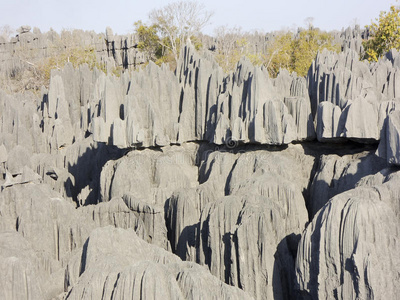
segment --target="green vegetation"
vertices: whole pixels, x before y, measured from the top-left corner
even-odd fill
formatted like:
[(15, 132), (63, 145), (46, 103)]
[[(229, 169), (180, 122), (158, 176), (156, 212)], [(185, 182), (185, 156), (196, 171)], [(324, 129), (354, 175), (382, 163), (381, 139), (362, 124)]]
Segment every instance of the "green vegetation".
[(61, 69), (69, 62), (76, 68), (83, 64), (87, 64), (92, 71), (95, 68), (106, 73), (108, 72), (116, 76), (120, 76), (122, 69), (121, 67), (107, 68), (105, 64), (98, 59), (94, 46), (82, 46), (82, 41), (79, 35), (79, 31), (75, 32), (67, 30), (63, 30), (60, 35), (54, 34), (52, 42), (48, 44), (46, 55), (38, 49), (34, 48), (31, 49), (23, 47), (15, 48), (13, 54), (13, 58), (18, 62), (13, 69), (10, 74), (1, 76), (0, 83), (7, 92), (16, 92), (31, 91), (35, 93), (40, 93), (42, 86), (48, 87), (52, 69)]
[(138, 44), (137, 45), (138, 49), (142, 51), (146, 56), (146, 61), (152, 61), (157, 62), (162, 59), (165, 55), (165, 48), (161, 45), (159, 36), (157, 34), (158, 30), (156, 25), (146, 26), (142, 21), (138, 21), (134, 23), (136, 36), (138, 40)]
[(228, 72), (234, 69), (240, 57), (245, 56), (255, 65), (264, 65), (267, 69), (272, 77), (276, 77), (282, 67), (292, 72), (296, 72), (299, 76), (306, 76), (308, 70), (318, 51), (320, 51), (325, 48), (329, 50), (336, 51), (340, 51), (340, 46), (333, 44), (333, 38), (331, 34), (319, 30), (310, 26), (308, 30), (302, 29), (296, 34), (289, 32), (284, 32), (276, 33), (275, 37), (267, 43), (266, 50), (257, 52), (249, 47), (249, 39), (252, 38), (251, 34), (242, 34), (237, 29), (229, 30), (225, 28), (221, 29), (217, 32), (217, 40), (220, 39), (217, 50), (216, 59), (223, 69)]
[(364, 57), (370, 61), (376, 61), (383, 55), (391, 49), (396, 48), (394, 49), (400, 50), (400, 7), (391, 6), (389, 12), (381, 12), (378, 19), (369, 26), (367, 27), (370, 31), (372, 37), (364, 42), (366, 57)]
[(319, 30), (310, 26), (309, 30), (304, 30), (300, 32), (298, 37), (294, 38), (292, 41), (291, 54), (292, 52), (291, 60), (291, 64), (288, 70), (296, 72), (300, 76), (306, 76), (309, 68), (317, 53), (325, 48), (331, 51), (339, 52), (341, 48), (340, 45), (333, 44), (333, 36), (330, 34)]
[(76, 68), (83, 64), (87, 64), (92, 71), (95, 68), (107, 73), (105, 65), (98, 62), (95, 52), (94, 47), (80, 47), (76, 46), (71, 48), (65, 48), (64, 50), (57, 53), (42, 61), (38, 62), (38, 67), (39, 71), (43, 73), (44, 79), (47, 82), (50, 78), (52, 68), (53, 69), (62, 69), (67, 63), (71, 63)]

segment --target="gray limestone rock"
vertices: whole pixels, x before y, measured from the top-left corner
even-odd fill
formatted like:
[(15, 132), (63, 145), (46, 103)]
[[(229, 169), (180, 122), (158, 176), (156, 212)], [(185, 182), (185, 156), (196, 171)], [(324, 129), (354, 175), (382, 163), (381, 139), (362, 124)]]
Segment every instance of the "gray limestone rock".
[(13, 231), (2, 231), (0, 234), (0, 283), (1, 297), (4, 299), (16, 300), (23, 299), (44, 299), (44, 287), (41, 281), (40, 272), (37, 267), (38, 258), (26, 239), (21, 235)]
[[(399, 254), (399, 218), (395, 214), (388, 198), (388, 193), (381, 193), (390, 182), (370, 187), (360, 187), (335, 196), (317, 213), (303, 234), (299, 244), (296, 265), (297, 288), (301, 298), (312, 299), (330, 298), (349, 299), (396, 298), (399, 292), (397, 280), (400, 268)], [(395, 186), (391, 185), (390, 189), (394, 189), (398, 193), (397, 181)]]
[(214, 131), (216, 119), (210, 120), (213, 116), (220, 88), (222, 84), (224, 73), (210, 53), (206, 51), (199, 53), (195, 50), (193, 45), (189, 42), (181, 51), (180, 58), (177, 64), (176, 75), (182, 87), (182, 91), (181, 108), (179, 118), (179, 141), (203, 140), (207, 138), (210, 142), (210, 136)]
[[(400, 55), (393, 49), (376, 63), (358, 61), (362, 51), (361, 39), (369, 34), (356, 28), (333, 34), (344, 51), (338, 54), (325, 51), (318, 54), (305, 79), (282, 69), (276, 78), (270, 78), (266, 68), (254, 66), (244, 57), (231, 74), (224, 74), (209, 50), (196, 51), (190, 43), (183, 47), (175, 72), (151, 62), (139, 70), (132, 70), (147, 59), (137, 49), (137, 37), (133, 35), (119, 36), (108, 27), (103, 35), (79, 30), (42, 33), (36, 29), (21, 28), (20, 34), (9, 41), (0, 41), (0, 77), (7, 79), (27, 72), (27, 64), (17, 56), (17, 51), (25, 54), (28, 61), (47, 59), (56, 45), (91, 47), (109, 75), (85, 65), (74, 69), (71, 64), (52, 72), (49, 89), (43, 88), (41, 97), (32, 93), (13, 93), (13, 86), (3, 86), (0, 96), (0, 292), (8, 299), (166, 298), (179, 299), (248, 299), (338, 298), (347, 299), (395, 298), (399, 292), (394, 282), (399, 278), (398, 242), (400, 206), (398, 114)], [(272, 35), (267, 35), (248, 42), (262, 50)], [(119, 77), (112, 75), (115, 66), (126, 69)], [(67, 40), (78, 45), (61, 45)], [(374, 151), (380, 139), (377, 155)]]
[(164, 210), (162, 206), (158, 205), (152, 205), (145, 201), (137, 199), (134, 195), (130, 194), (124, 194), (123, 199), (125, 204), (135, 215), (138, 220), (142, 224), (141, 228), (143, 231), (142, 238), (148, 242), (156, 245), (167, 250), (171, 250), (170, 242), (167, 237), (167, 230), (165, 224), (164, 214)]
[(15, 185), (20, 184), (35, 183), (39, 183), (41, 182), (41, 178), (39, 174), (35, 173), (33, 170), (26, 166), (25, 165), (23, 169), (22, 169), (21, 173), (12, 175), (12, 174), (7, 171), (6, 172), (5, 181), (2, 185), (1, 187), (2, 189)]
[(31, 26), (27, 25), (24, 25), (20, 27), (17, 30), (17, 31), (20, 35), (21, 34), (27, 33), (31, 31)]
[(171, 195), (174, 190), (181, 188), (194, 187), (197, 182), (197, 168), (194, 164), (197, 146), (192, 144), (180, 147), (174, 146), (162, 148), (158, 151), (148, 149), (140, 151), (132, 151), (120, 159), (115, 161), (110, 161), (103, 169), (101, 177), (101, 201), (105, 202), (114, 197), (121, 196), (129, 194), (149, 204), (163, 205), (166, 199)]
[(400, 138), (399, 134), (400, 126), (400, 111), (395, 111), (390, 113), (384, 123), (382, 131), (382, 137), (378, 149), (377, 154), (382, 158), (386, 159), (387, 163), (393, 165), (400, 165), (400, 142), (399, 138)]
[(370, 64), (365, 61), (360, 61), (357, 53), (351, 49), (337, 54), (324, 50), (316, 56), (316, 60), (312, 64), (308, 73), (309, 91), (312, 113), (316, 121), (317, 135), (318, 141), (336, 141), (342, 139), (348, 139), (360, 142), (375, 142), (381, 139), (380, 133), (384, 119), (389, 112), (388, 107), (395, 107), (396, 90), (400, 83), (397, 78), (399, 70), (395, 63), (399, 54), (395, 52), (375, 63)]
[(194, 188), (197, 184), (197, 168), (195, 165), (195, 158), (197, 146), (193, 145), (187, 145), (180, 147), (166, 147), (159, 151), (150, 150), (132, 151), (122, 158), (116, 161), (111, 161), (104, 166), (101, 175), (101, 181), (100, 185), (101, 193), (101, 201), (106, 202), (115, 197), (122, 197), (128, 207), (136, 213), (138, 217), (142, 219), (145, 225), (149, 238), (148, 240), (166, 249), (170, 249), (170, 243), (167, 238), (167, 230), (165, 226), (164, 213), (164, 206), (166, 202), (175, 190), (181, 189)]
[(290, 299), (292, 295), (292, 289), (290, 284), (294, 279), (294, 273), (291, 268), (294, 264), (294, 252), (297, 246), (297, 238), (308, 217), (303, 206), (303, 220), (299, 219), (290, 213), (295, 212), (295, 208), (286, 203), (280, 203), (279, 199), (275, 199), (264, 196), (250, 194), (245, 196), (228, 196), (206, 206), (202, 214), (200, 222), (199, 263), (209, 265), (211, 273), (228, 283), (241, 288), (257, 299), (273, 298), (278, 299)]
[(239, 289), (224, 284), (214, 277), (204, 268), (193, 263), (182, 262), (178, 257), (156, 246), (148, 244), (136, 236), (134, 232), (110, 227), (93, 230), (82, 251), (81, 256), (76, 261), (81, 267), (71, 267), (67, 277), (71, 279), (77, 278), (74, 285), (68, 288), (66, 299), (104, 298), (109, 299), (144, 298), (187, 299), (199, 298), (206, 299), (251, 299), (251, 297)]
[[(180, 256), (207, 265), (210, 269), (211, 273), (225, 282), (243, 289), (256, 298), (274, 297), (278, 299), (289, 299), (293, 294), (290, 283), (295, 279), (293, 269), (298, 237), (308, 220), (302, 190), (307, 184), (307, 180), (312, 167), (312, 157), (309, 162), (300, 147), (291, 147), (282, 154), (260, 151), (242, 153), (211, 153), (201, 165), (201, 183), (196, 190), (179, 191), (170, 198), (167, 209), (167, 224), (173, 250)], [(275, 222), (281, 224), (275, 226)], [(276, 163), (279, 158), (280, 164)]]
[(385, 168), (385, 162), (374, 154), (374, 152), (367, 152), (350, 155), (337, 156), (339, 155), (322, 155), (319, 159), (317, 169), (311, 183), (310, 190), (310, 198), (308, 201), (308, 207), (311, 218), (327, 203), (330, 198), (345, 191), (355, 188), (360, 180), (367, 176), (375, 174)]
[(230, 76), (225, 79), (226, 88), (218, 96), (214, 111), (211, 115), (210, 124), (215, 123), (215, 132), (211, 142), (218, 144), (227, 143), (228, 138), (237, 141), (276, 145), (287, 144), (293, 141), (299, 141), (313, 139), (315, 134), (311, 116), (311, 111), (306, 90), (306, 82), (300, 79), (295, 75), (284, 71), (280, 73), (276, 79), (270, 79), (266, 69), (252, 66), (247, 60), (242, 60), (238, 63), (237, 70)]
[[(16, 282), (29, 280), (33, 282), (19, 286), (21, 292), (32, 284), (36, 285), (29, 297), (45, 299), (50, 299), (63, 292), (63, 269), (70, 258), (72, 253), (83, 244), (89, 233), (95, 226), (91, 222), (80, 220), (76, 214), (74, 206), (70, 203), (64, 200), (47, 185), (41, 184), (26, 183), (7, 187), (0, 192), (0, 232), (13, 230), (25, 238), (25, 243), (30, 245), (33, 255), (26, 269), (26, 273), (33, 269), (35, 273), (27, 274), (26, 280), (23, 279), (23, 273), (16, 273)], [(42, 296), (36, 296), (36, 290), (41, 290)], [(33, 276), (36, 283), (28, 276)]]
[(146, 230), (144, 222), (138, 217), (134, 210), (126, 205), (122, 198), (115, 198), (110, 201), (105, 203), (101, 203), (97, 205), (90, 205), (79, 208), (77, 211), (84, 220), (93, 220), (96, 227), (114, 226), (116, 228), (133, 229), (139, 237), (145, 240), (148, 239), (148, 234)]
[(90, 230), (90, 226), (81, 226), (73, 205), (63, 199), (47, 185), (29, 183), (10, 186), (5, 188), (0, 194), (1, 201), (0, 210), (2, 217), (0, 221), (0, 230), (16, 230), (24, 236), (32, 245), (35, 251), (43, 252), (49, 261), (54, 261), (49, 264), (57, 264), (65, 262), (73, 250), (81, 246), (87, 237)]
[(3, 163), (7, 161), (8, 159), (7, 149), (5, 148), (4, 144), (1, 144), (0, 147), (0, 163)]
[(342, 127), (340, 123), (341, 114), (342, 112), (339, 106), (327, 101), (323, 101), (318, 105), (317, 118), (317, 122), (316, 133), (318, 141), (324, 142), (325, 141), (330, 141), (330, 142), (341, 139), (341, 135), (338, 129)]
[(6, 165), (7, 170), (9, 171), (11, 175), (15, 175), (22, 174), (25, 167), (31, 168), (32, 164), (31, 166), (30, 153), (25, 147), (18, 145), (15, 147), (10, 150), (6, 164)]

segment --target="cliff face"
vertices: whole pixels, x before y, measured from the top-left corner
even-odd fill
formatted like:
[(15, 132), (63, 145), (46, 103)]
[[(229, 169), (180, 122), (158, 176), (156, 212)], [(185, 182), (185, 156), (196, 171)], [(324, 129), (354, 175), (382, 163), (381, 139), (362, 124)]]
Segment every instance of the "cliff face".
[(70, 31), (66, 30), (59, 34), (53, 30), (43, 33), (37, 28), (31, 30), (30, 26), (21, 26), (17, 35), (8, 41), (0, 37), (0, 72), (11, 75), (22, 70), (27, 67), (27, 62), (33, 63), (39, 59), (45, 59), (58, 54), (63, 51), (76, 47), (87, 48), (92, 48), (99, 62), (106, 64), (106, 69), (118, 66), (128, 69), (133, 68), (145, 62), (146, 59), (141, 52), (137, 50), (137, 44), (135, 35), (114, 35), (112, 30), (108, 27), (105, 33), (98, 34), (92, 31), (74, 30)]
[[(343, 53), (337, 54), (324, 51), (315, 58), (306, 79), (282, 70), (276, 79), (270, 78), (266, 70), (242, 59), (231, 74), (225, 75), (208, 52), (196, 52), (190, 44), (183, 48), (175, 73), (151, 63), (141, 71), (127, 71), (119, 78), (83, 65), (76, 69), (71, 66), (52, 71), (49, 89), (43, 89), (41, 96), (0, 92), (0, 170), (2, 174), (0, 198), (0, 290), (4, 299), (123, 299), (127, 298), (216, 299), (395, 299), (400, 292), (397, 283), (400, 277), (399, 240), (399, 115), (396, 109), (400, 87), (400, 54), (393, 50), (377, 63), (359, 62), (359, 35), (345, 31)], [(118, 49), (132, 49), (127, 39), (115, 36), (108, 30), (105, 45), (101, 41), (98, 54), (120, 65)], [(15, 43), (26, 46), (33, 42), (46, 55), (46, 42), (41, 34), (24, 32)], [(10, 59), (2, 59), (0, 72), (8, 72)]]

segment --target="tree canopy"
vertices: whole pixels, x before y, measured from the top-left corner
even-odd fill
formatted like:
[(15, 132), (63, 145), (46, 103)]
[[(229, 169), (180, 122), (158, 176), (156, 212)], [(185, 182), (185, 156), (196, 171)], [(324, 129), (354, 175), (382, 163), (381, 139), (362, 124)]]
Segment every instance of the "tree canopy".
[(377, 61), (379, 57), (380, 57), (390, 50), (394, 48), (400, 51), (400, 8), (395, 6), (391, 6), (389, 12), (382, 11), (377, 19), (371, 25), (366, 27), (370, 30), (371, 37), (364, 44), (365, 51), (366, 57), (369, 61)]

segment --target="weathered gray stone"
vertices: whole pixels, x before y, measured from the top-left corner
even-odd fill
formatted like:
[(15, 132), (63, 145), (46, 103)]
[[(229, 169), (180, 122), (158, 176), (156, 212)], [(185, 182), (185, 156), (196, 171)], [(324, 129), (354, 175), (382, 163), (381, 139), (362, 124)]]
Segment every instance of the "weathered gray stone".
[(2, 270), (0, 274), (0, 281), (1, 297), (5, 299), (15, 300), (22, 299), (44, 299), (44, 293), (40, 275), (41, 275), (37, 268), (37, 261), (38, 259), (26, 239), (21, 235), (13, 231), (4, 231), (0, 233), (0, 269)]
[(31, 26), (27, 25), (24, 25), (20, 27), (17, 30), (17, 31), (19, 34), (23, 34), (29, 32), (31, 30)]
[[(93, 231), (81, 252), (81, 257), (76, 260), (75, 265), (70, 267), (67, 276), (69, 282), (76, 282), (69, 290), (66, 299), (102, 298), (114, 299), (139, 298), (151, 298), (180, 299), (195, 298), (212, 299), (216, 297), (220, 299), (251, 299), (251, 297), (239, 289), (224, 284), (214, 277), (204, 268), (193, 263), (184, 263), (177, 257), (156, 246), (148, 244), (136, 236), (134, 232), (110, 227), (106, 227)], [(80, 260), (80, 268), (77, 267)]]
[(329, 199), (336, 195), (356, 187), (359, 181), (366, 176), (373, 175), (385, 168), (384, 160), (379, 158), (372, 152), (364, 152), (351, 155), (345, 155), (341, 156), (335, 155), (323, 155), (319, 158), (317, 169), (311, 183), (310, 190), (310, 198), (308, 202), (308, 207), (311, 218), (327, 203)]
[(360, 61), (357, 53), (351, 49), (337, 54), (324, 50), (317, 55), (308, 72), (309, 90), (312, 112), (317, 121), (317, 137), (319, 141), (336, 141), (340, 139), (348, 139), (366, 143), (380, 140), (380, 133), (383, 124), (383, 120), (395, 105), (396, 92), (400, 82), (397, 78), (399, 70), (395, 65), (398, 60), (398, 53), (394, 52), (390, 55), (395, 57), (384, 58), (375, 63), (370, 64), (365, 61)]
[(341, 136), (339, 129), (340, 119), (341, 115), (341, 111), (340, 107), (330, 102), (325, 101), (318, 104), (317, 119), (317, 125), (316, 132), (318, 141), (332, 141), (339, 140)]
[[(240, 287), (256, 298), (274, 297), (278, 299), (288, 299), (293, 295), (291, 287), (286, 283), (294, 280), (294, 274), (291, 270), (294, 263), (294, 253), (297, 243), (297, 237), (308, 220), (304, 199), (301, 193), (302, 187), (307, 184), (307, 179), (313, 163), (302, 165), (302, 161), (306, 161), (305, 157), (295, 163), (294, 157), (303, 155), (299, 147), (291, 147), (284, 155), (279, 155), (280, 163), (276, 163), (277, 156), (272, 152), (268, 153), (261, 151), (240, 154), (222, 153), (209, 155), (202, 166), (201, 184), (196, 190), (179, 192), (170, 199), (167, 211), (167, 224), (174, 250), (179, 255), (206, 265), (210, 268), (211, 273), (227, 283)], [(274, 222), (281, 224), (278, 230)], [(208, 189), (214, 185), (216, 190)], [(291, 165), (290, 169), (285, 167)]]
[[(25, 73), (28, 64), (15, 56), (16, 50), (45, 60), (56, 43), (81, 41), (85, 47), (91, 47), (110, 75), (85, 65), (75, 69), (69, 64), (52, 72), (49, 89), (42, 88), (42, 97), (30, 93), (12, 94), (12, 87), (0, 92), (0, 237), (1, 289), (7, 297), (42, 299), (124, 298), (241, 299), (253, 297), (258, 299), (329, 298), (395, 298), (398, 292), (393, 284), (399, 275), (398, 248), (400, 177), (395, 166), (385, 169), (386, 163), (398, 165), (398, 103), (400, 55), (394, 49), (376, 63), (360, 62), (362, 31), (356, 28), (333, 34), (345, 51), (337, 54), (324, 51), (318, 54), (306, 79), (282, 69), (276, 78), (270, 78), (266, 68), (254, 66), (244, 57), (231, 74), (224, 74), (210, 51), (196, 51), (190, 43), (183, 48), (175, 72), (150, 62), (147, 67), (117, 77), (110, 74), (116, 65), (130, 71), (144, 61), (145, 56), (137, 51), (137, 36), (117, 36), (107, 27), (105, 35), (80, 31), (41, 34), (38, 30), (21, 33), (10, 42), (0, 43), (0, 76)], [(250, 41), (263, 48), (272, 36)], [(380, 139), (379, 157), (373, 154)]]
[[(338, 195), (330, 200), (316, 215), (303, 234), (299, 245), (296, 266), (297, 288), (302, 298), (317, 299), (323, 298), (358, 299), (362, 298), (369, 299), (382, 296), (390, 298), (396, 298), (399, 292), (399, 286), (395, 283), (400, 269), (400, 263), (398, 255), (399, 249), (399, 222), (398, 215), (395, 215), (385, 193), (381, 194), (385, 185), (389, 185), (390, 181), (380, 186), (368, 187), (360, 187)], [(390, 189), (394, 189), (398, 194), (398, 187), (391, 185)]]
[(390, 113), (385, 121), (382, 131), (382, 137), (378, 149), (377, 154), (382, 158), (386, 159), (387, 163), (393, 165), (400, 165), (400, 138), (399, 134), (400, 126), (400, 111), (395, 111)]
[(3, 163), (7, 161), (8, 159), (7, 149), (5, 148), (4, 144), (1, 144), (0, 147), (0, 163)]

